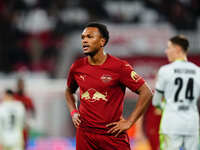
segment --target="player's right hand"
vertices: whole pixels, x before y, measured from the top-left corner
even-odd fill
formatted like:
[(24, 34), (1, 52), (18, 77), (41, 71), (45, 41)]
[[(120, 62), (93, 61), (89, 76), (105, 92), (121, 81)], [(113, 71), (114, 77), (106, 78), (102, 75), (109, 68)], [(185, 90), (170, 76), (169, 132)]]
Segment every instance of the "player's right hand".
[(80, 114), (78, 113), (74, 113), (72, 117), (72, 119), (73, 123), (76, 128), (80, 125), (81, 121), (80, 118)]

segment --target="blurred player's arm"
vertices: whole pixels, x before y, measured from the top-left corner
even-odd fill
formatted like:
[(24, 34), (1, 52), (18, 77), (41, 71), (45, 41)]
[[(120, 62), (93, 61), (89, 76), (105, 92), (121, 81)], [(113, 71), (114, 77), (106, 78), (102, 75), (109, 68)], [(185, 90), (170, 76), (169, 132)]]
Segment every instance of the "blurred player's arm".
[(70, 113), (72, 118), (73, 124), (74, 124), (76, 128), (77, 127), (79, 126), (81, 122), (80, 119), (80, 115), (77, 109), (76, 104), (76, 100), (74, 94), (70, 88), (68, 87), (67, 87), (65, 92), (66, 102)]
[(158, 108), (162, 110), (165, 104), (164, 99), (164, 90), (166, 85), (165, 76), (166, 72), (165, 69), (161, 68), (160, 68), (158, 72), (155, 80), (156, 80), (155, 90), (152, 102), (153, 105)]
[(153, 105), (158, 108), (161, 109), (163, 108), (164, 102), (162, 101), (163, 97), (163, 92), (158, 90), (155, 90), (152, 102)]

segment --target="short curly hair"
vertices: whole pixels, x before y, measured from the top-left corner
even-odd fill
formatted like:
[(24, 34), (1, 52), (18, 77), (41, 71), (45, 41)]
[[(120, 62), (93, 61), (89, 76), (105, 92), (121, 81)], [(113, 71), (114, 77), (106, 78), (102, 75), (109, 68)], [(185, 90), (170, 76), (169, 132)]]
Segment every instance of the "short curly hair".
[(101, 23), (93, 22), (88, 23), (85, 27), (85, 28), (90, 27), (94, 27), (98, 28), (99, 31), (102, 37), (106, 40), (104, 46), (108, 43), (109, 39), (109, 32), (106, 26), (107, 25), (105, 25)]

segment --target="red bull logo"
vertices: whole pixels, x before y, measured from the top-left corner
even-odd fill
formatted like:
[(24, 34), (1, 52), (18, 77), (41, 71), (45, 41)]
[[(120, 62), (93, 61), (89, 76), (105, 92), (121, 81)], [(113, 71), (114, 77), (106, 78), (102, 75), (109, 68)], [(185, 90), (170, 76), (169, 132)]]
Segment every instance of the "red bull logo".
[(91, 102), (99, 101), (100, 100), (107, 101), (107, 97), (106, 99), (107, 95), (107, 92), (105, 95), (92, 88), (86, 91), (81, 95), (81, 99), (90, 101)]

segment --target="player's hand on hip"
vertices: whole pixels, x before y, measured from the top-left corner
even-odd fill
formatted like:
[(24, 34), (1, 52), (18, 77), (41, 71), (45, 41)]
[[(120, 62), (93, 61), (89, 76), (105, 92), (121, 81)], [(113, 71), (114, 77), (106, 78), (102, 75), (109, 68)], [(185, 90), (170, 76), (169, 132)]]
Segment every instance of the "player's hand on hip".
[(105, 126), (107, 127), (111, 127), (108, 131), (108, 133), (115, 134), (113, 133), (117, 133), (115, 135), (116, 137), (122, 132), (130, 128), (132, 124), (131, 122), (122, 118), (120, 118), (120, 121), (111, 123)]
[(80, 114), (78, 113), (74, 113), (72, 117), (72, 119), (73, 123), (76, 128), (80, 125), (81, 121), (80, 118)]

